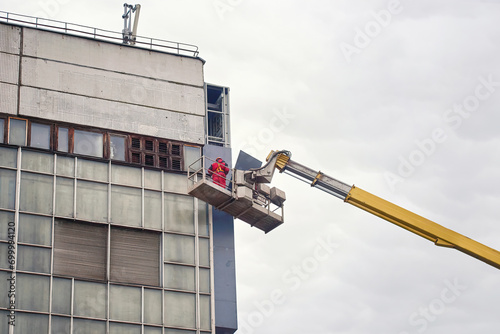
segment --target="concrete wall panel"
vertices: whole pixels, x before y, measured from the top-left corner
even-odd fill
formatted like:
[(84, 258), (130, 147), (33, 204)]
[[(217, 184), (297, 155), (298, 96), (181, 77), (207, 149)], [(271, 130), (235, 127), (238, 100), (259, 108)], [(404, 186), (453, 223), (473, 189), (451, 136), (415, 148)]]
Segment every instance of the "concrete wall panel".
[(126, 74), (95, 69), (69, 64), (24, 57), (22, 64), (22, 81), (23, 85), (31, 86), (75, 94), (140, 105), (161, 109), (165, 109), (204, 116), (205, 112), (204, 89), (200, 87), (195, 87)]
[(204, 117), (191, 115), (105, 100), (22, 86), (20, 96), (20, 115), (42, 118), (94, 127), (104, 128), (133, 133), (189, 142), (198, 144), (202, 144), (204, 139)]
[(17, 85), (8, 84), (0, 82), (0, 113), (5, 113), (13, 115), (17, 114), (18, 89)]
[(60, 34), (31, 29), (23, 27), (23, 54), (29, 56), (60, 61), (90, 67), (103, 69), (175, 82), (203, 87), (203, 62), (199, 59), (152, 51), (133, 47)]
[(21, 41), (20, 34), (21, 28), (13, 26), (2, 24), (0, 22), (0, 52), (3, 52), (15, 54), (20, 54), (20, 39)]
[(18, 84), (19, 80), (19, 56), (11, 54), (4, 53), (0, 53), (0, 82), (15, 84)]

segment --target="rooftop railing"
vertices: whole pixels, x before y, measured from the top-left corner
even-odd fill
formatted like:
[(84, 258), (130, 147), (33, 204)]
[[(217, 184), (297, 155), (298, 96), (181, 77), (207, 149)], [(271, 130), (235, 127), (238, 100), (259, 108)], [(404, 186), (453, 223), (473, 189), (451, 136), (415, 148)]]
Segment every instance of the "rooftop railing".
[[(117, 32), (106, 30), (75, 24), (59, 21), (0, 11), (0, 22), (16, 24), (35, 28), (45, 30), (60, 32), (71, 35), (80, 36), (113, 43), (129, 45), (123, 42), (123, 36), (121, 32)], [(159, 51), (195, 57), (198, 57), (199, 53), (197, 46), (190, 44), (139, 36), (136, 36), (134, 47)]]

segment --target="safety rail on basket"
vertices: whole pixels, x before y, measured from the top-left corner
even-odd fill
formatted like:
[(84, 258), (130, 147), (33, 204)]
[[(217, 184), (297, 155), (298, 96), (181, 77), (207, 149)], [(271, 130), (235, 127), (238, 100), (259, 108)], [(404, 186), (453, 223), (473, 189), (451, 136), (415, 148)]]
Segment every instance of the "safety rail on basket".
[(188, 166), (188, 194), (206, 202), (221, 211), (225, 212), (258, 228), (267, 233), (283, 223), (283, 204), (285, 200), (285, 195), (283, 191), (251, 179), (249, 171), (230, 169), (223, 161), (203, 156)]

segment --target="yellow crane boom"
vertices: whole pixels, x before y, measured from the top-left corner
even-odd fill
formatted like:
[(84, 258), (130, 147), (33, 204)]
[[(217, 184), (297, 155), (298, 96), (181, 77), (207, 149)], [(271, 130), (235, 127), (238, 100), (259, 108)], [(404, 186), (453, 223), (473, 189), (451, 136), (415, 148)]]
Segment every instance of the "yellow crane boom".
[(401, 227), (433, 242), (438, 246), (453, 248), (478, 259), (500, 270), (500, 252), (425, 218), (374, 195), (357, 187), (349, 185), (333, 178), (319, 171), (315, 171), (290, 159), (291, 154), (287, 151), (280, 151), (276, 152), (272, 151), (267, 159), (268, 163), (266, 166), (272, 165), (281, 172), (284, 172), (311, 184), (313, 186), (344, 200), (344, 201)]

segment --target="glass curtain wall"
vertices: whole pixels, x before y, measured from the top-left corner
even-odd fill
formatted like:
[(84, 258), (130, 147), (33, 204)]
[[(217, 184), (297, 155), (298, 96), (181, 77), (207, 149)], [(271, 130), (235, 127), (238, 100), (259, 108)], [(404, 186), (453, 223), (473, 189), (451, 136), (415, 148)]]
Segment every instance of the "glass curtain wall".
[[(15, 320), (14, 333), (51, 333), (190, 334), (212, 333), (211, 230), (207, 204), (187, 195), (187, 183), (185, 175), (59, 155), (0, 146), (0, 282), (0, 333), (9, 333), (9, 321)], [(10, 304), (11, 294), (15, 296), (15, 305)], [(10, 291), (9, 285), (15, 286), (15, 292)]]

